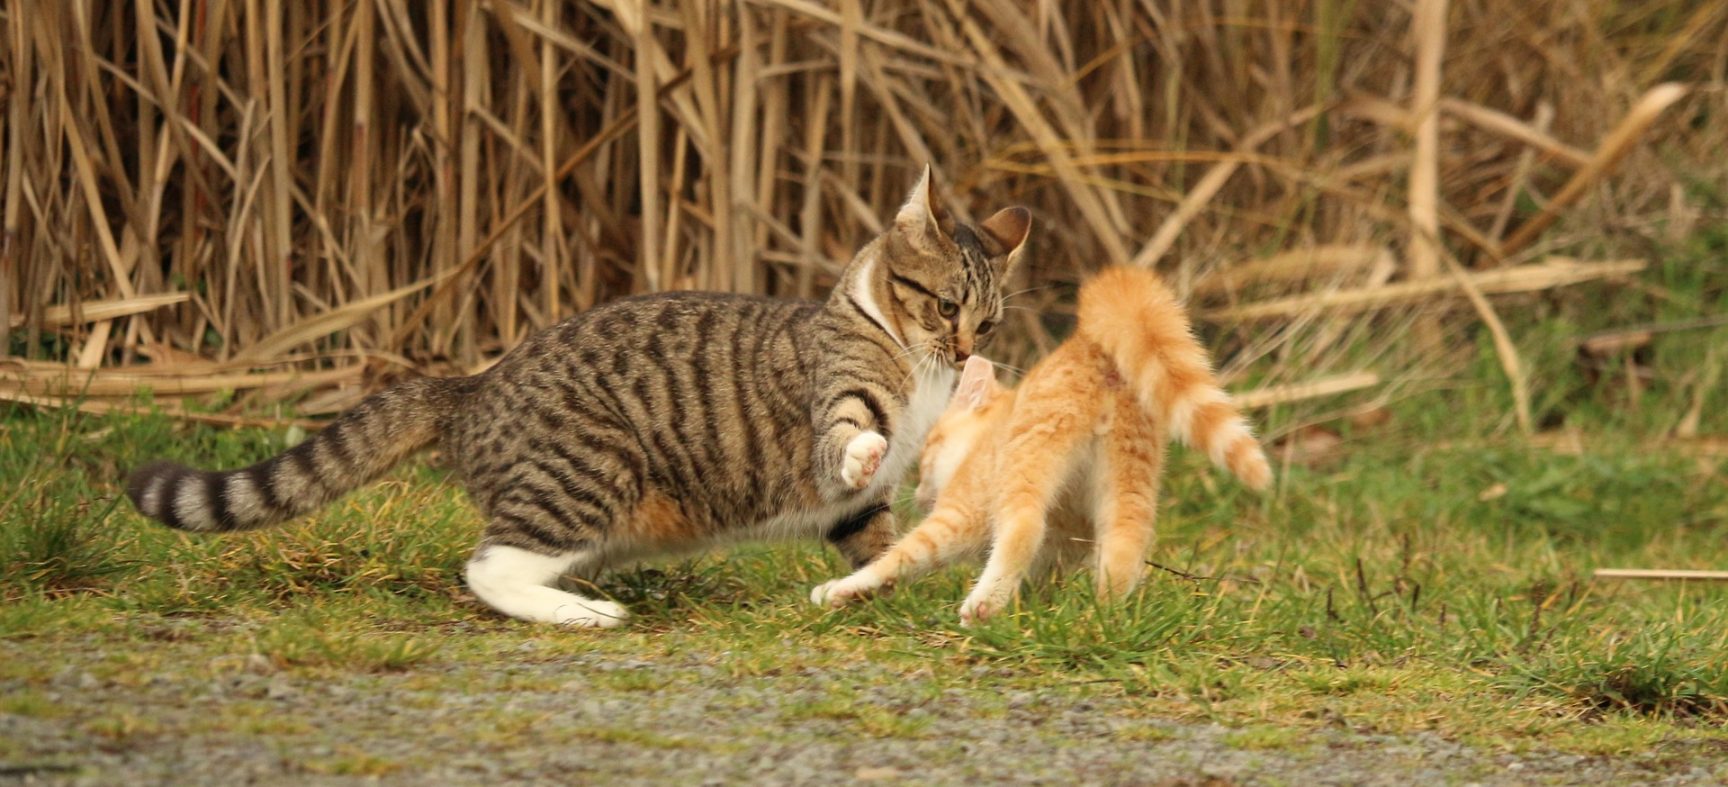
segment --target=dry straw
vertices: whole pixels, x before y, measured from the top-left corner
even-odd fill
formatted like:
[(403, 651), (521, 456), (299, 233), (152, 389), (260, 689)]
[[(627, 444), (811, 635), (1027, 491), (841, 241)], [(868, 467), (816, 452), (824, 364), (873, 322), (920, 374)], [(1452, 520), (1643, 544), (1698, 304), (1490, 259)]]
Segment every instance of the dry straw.
[[(923, 161), (935, 163), (946, 199), (966, 218), (1015, 202), (1035, 209), (1036, 257), (1005, 352), (1020, 365), (1060, 331), (1062, 284), (1110, 260), (1155, 265), (1194, 297), (1234, 377), (1267, 386), (1249, 400), (1268, 404), (1362, 388), (1438, 357), (1404, 350), (1405, 327), (1483, 318), (1505, 339), (1489, 299), (1635, 271), (1639, 264), (1549, 259), (1581, 236), (1672, 209), (1678, 173), (1721, 179), (1724, 124), (1688, 121), (1723, 117), (1728, 6), (1721, 3), (1427, 0), (1407, 4), (1225, 0), (1076, 3), (1047, 0), (748, 0), (594, 0), (182, 0), (6, 0), (0, 4), (0, 219), (0, 398), (114, 409), (141, 386), (174, 400), (240, 389), (235, 408), (340, 387), (303, 402), (311, 412), (353, 401), (350, 393), (406, 372), (452, 373), (480, 368), (534, 329), (625, 293), (693, 287), (814, 296), (896, 202)], [(1517, 358), (1502, 358), (1517, 387)]]

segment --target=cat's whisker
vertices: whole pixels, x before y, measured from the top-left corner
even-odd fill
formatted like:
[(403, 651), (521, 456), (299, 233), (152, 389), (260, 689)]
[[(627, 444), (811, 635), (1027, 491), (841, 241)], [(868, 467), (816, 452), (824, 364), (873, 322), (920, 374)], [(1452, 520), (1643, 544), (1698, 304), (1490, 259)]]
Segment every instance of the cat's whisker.
[(1045, 285), (1041, 286), (1029, 287), (1002, 296), (1002, 300), (1006, 301), (1020, 295), (1028, 293), (1048, 290), (1053, 289), (1053, 285)]

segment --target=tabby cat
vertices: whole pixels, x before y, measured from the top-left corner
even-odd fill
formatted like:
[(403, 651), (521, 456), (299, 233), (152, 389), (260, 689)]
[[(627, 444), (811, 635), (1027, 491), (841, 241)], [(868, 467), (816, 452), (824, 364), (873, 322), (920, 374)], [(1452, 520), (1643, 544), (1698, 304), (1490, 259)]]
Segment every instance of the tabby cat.
[(918, 499), (934, 508), (926, 519), (880, 557), (850, 576), (814, 588), (812, 602), (833, 607), (988, 547), (987, 566), (960, 610), (963, 623), (971, 623), (1004, 609), (1035, 562), (1073, 557), (1077, 545), (1093, 546), (1097, 593), (1104, 598), (1121, 597), (1139, 584), (1152, 536), (1165, 443), (1172, 437), (1200, 450), (1254, 489), (1265, 489), (1273, 477), (1264, 453), (1227, 393), (1221, 389), (1177, 299), (1152, 272), (1113, 267), (1081, 286), (1077, 332), (1031, 369), (1019, 387), (1009, 390), (996, 382), (993, 364), (977, 356), (967, 361), (951, 403), (932, 430), (922, 453)]
[(1003, 283), (1018, 263), (1031, 224), (1028, 210), (1009, 207), (975, 226), (955, 221), (939, 206), (927, 170), (889, 227), (857, 253), (824, 303), (692, 291), (631, 297), (597, 307), (532, 336), (484, 373), (469, 377), (416, 379), (375, 394), (284, 454), (238, 471), (206, 472), (158, 461), (133, 472), (126, 491), (141, 513), (188, 531), (235, 531), (265, 527), (312, 511), (378, 476), (423, 446), (437, 444), (488, 524), (465, 572), (468, 588), (495, 610), (525, 620), (595, 627), (616, 627), (627, 617), (621, 605), (558, 589), (560, 577), (730, 539), (823, 535), (857, 566), (886, 549), (896, 531), (886, 502), (952, 390), (956, 367), (984, 344), (1003, 313)]

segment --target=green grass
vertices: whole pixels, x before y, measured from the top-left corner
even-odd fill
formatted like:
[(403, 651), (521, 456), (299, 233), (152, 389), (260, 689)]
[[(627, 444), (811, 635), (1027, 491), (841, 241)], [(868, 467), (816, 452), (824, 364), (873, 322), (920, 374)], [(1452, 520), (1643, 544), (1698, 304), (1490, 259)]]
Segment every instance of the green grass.
[[(145, 657), (155, 642), (190, 636), (221, 653), (255, 653), (276, 668), (336, 675), (420, 670), (499, 659), (560, 659), (598, 651), (622, 654), (711, 653), (724, 674), (741, 678), (875, 662), (940, 687), (1106, 692), (1136, 698), (1149, 718), (1206, 719), (1247, 726), (1236, 746), (1284, 747), (1302, 739), (1264, 729), (1335, 724), (1382, 731), (1426, 730), (1513, 747), (1537, 742), (1592, 751), (1631, 751), (1653, 739), (1688, 739), (1728, 719), (1728, 609), (1720, 586), (1593, 583), (1589, 570), (1605, 565), (1728, 568), (1728, 490), (1715, 469), (1686, 456), (1645, 453), (1633, 444), (1570, 457), (1505, 440), (1491, 447), (1442, 447), (1426, 439), (1362, 445), (1324, 473), (1291, 467), (1273, 496), (1258, 499), (1219, 481), (1191, 456), (1176, 460), (1153, 561), (1193, 576), (1153, 570), (1143, 590), (1122, 605), (1099, 606), (1083, 573), (1029, 590), (1013, 612), (970, 631), (956, 622), (970, 568), (936, 574), (868, 604), (835, 612), (815, 610), (802, 600), (810, 585), (844, 571), (838, 557), (814, 545), (755, 546), (611, 577), (599, 590), (630, 605), (637, 618), (624, 632), (578, 635), (497, 619), (464, 594), (458, 577), (477, 524), (462, 498), (430, 470), (414, 467), (299, 524), (255, 535), (206, 539), (174, 533), (110, 504), (119, 480), (37, 456), (34, 448), (63, 429), (102, 435), (84, 455), (92, 467), (119, 467), (141, 457), (153, 434), (180, 428), (193, 441), (245, 441), (261, 454), (275, 447), (258, 435), (122, 420), (13, 412), (0, 443), (0, 482), (49, 477), (47, 492), (7, 511), (8, 568), (0, 585), (0, 638), (48, 652), (61, 637), (104, 637)], [(790, 713), (787, 724), (825, 718), (876, 737), (918, 737), (918, 718), (883, 710), (839, 686)], [(91, 734), (122, 738), (151, 732), (141, 719), (117, 716), (89, 721)], [(597, 673), (604, 684), (644, 693), (662, 689), (650, 672)], [(120, 662), (101, 678), (118, 680), (137, 669)], [(8, 713), (41, 713), (27, 694)], [(185, 619), (224, 623), (187, 635)], [(1481, 499), (1494, 483), (1508, 491)]]
[[(1084, 574), (1030, 589), (1011, 613), (968, 631), (956, 619), (973, 567), (936, 574), (861, 606), (827, 613), (804, 602), (810, 586), (846, 571), (837, 555), (813, 544), (748, 547), (608, 577), (598, 590), (632, 608), (633, 623), (616, 633), (570, 632), (500, 620), (466, 595), (459, 574), (479, 525), (465, 501), (436, 471), (415, 464), (307, 519), (273, 531), (222, 538), (193, 538), (145, 521), (119, 498), (123, 470), (157, 455), (233, 467), (282, 450), (282, 432), (199, 428), (153, 418), (94, 417), (14, 408), (0, 413), (0, 488), (20, 490), (0, 501), (0, 645), (45, 655), (0, 664), (0, 681), (40, 686), (65, 642), (107, 642), (131, 656), (102, 662), (97, 678), (126, 685), (169, 644), (229, 669), (254, 655), (274, 669), (324, 676), (400, 675), (406, 688), (457, 693), (476, 673), (447, 667), (560, 661), (587, 656), (703, 658), (724, 681), (816, 671), (848, 676), (867, 663), (939, 702), (944, 691), (1103, 694), (1126, 699), (1144, 720), (1214, 720), (1239, 727), (1231, 746), (1271, 749), (1306, 747), (1305, 730), (1335, 725), (1376, 732), (1429, 731), (1483, 745), (1619, 754), (1721, 734), (1728, 705), (1728, 586), (1592, 581), (1591, 569), (1607, 566), (1728, 569), (1728, 490), (1721, 458), (1660, 440), (1693, 412), (1698, 435), (1728, 435), (1728, 387), (1720, 385), (1728, 328), (1659, 332), (1628, 361), (1643, 371), (1637, 392), (1578, 357), (1574, 339), (1604, 327), (1728, 312), (1725, 273), (1701, 262), (1728, 249), (1728, 235), (1707, 238), (1651, 276), (1663, 298), (1620, 299), (1580, 290), (1530, 300), (1513, 327), (1533, 379), (1543, 428), (1580, 430), (1586, 450), (1566, 453), (1515, 436), (1503, 376), (1489, 351), (1461, 378), (1396, 403), (1381, 427), (1342, 425), (1344, 458), (1315, 468), (1285, 467), (1272, 495), (1249, 495), (1184, 451), (1174, 452), (1153, 562), (1145, 588), (1120, 606), (1097, 605)], [(916, 738), (926, 733), (922, 715), (874, 704), (868, 686), (839, 681), (784, 713), (787, 727), (832, 723), (871, 737)], [(676, 690), (651, 670), (586, 674), (583, 679), (643, 695)], [(155, 734), (149, 720), (121, 713), (85, 721), (89, 734), (116, 739)], [(387, 774), (396, 764), (356, 750), (315, 766), (328, 773)], [(594, 728), (569, 734), (671, 748), (698, 744), (680, 737)], [(62, 712), (33, 688), (10, 699), (0, 712), (39, 717)], [(498, 688), (555, 690), (557, 681), (498, 673)], [(502, 714), (488, 734), (503, 740), (536, 724)], [(1153, 723), (1128, 727), (1123, 740), (1156, 741), (1169, 734)]]

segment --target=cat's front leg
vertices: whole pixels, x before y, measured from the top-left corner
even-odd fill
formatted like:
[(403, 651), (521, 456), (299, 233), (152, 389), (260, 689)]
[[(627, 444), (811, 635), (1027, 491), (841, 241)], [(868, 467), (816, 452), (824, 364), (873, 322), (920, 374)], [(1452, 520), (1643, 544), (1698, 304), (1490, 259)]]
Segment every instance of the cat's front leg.
[(820, 485), (828, 499), (837, 499), (868, 488), (876, 478), (888, 451), (893, 426), (892, 422), (899, 408), (897, 399), (886, 388), (854, 380), (849, 384), (819, 398), (812, 414), (817, 438), (816, 462)]

